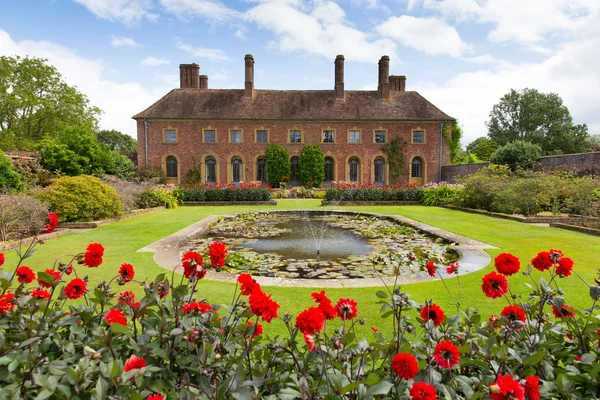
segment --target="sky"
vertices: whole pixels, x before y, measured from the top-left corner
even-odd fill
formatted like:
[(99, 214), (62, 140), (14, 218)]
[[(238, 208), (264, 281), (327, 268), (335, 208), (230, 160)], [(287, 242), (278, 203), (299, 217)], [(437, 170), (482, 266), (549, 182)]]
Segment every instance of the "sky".
[(92, 104), (102, 109), (100, 129), (116, 129), (135, 137), (137, 124), (130, 117), (147, 108), (170, 90), (179, 86), (179, 63), (199, 63), (201, 74), (209, 75), (209, 88), (244, 88), (244, 55), (250, 53), (255, 57), (255, 89), (334, 89), (334, 61), (337, 54), (345, 55), (345, 89), (350, 90), (375, 90), (377, 85), (377, 62), (382, 55), (390, 55), (390, 74), (407, 76), (406, 89), (417, 91), (445, 112), (458, 120), (464, 131), (463, 145), (487, 133), (485, 123), (494, 104), (511, 89), (533, 88), (561, 96), (577, 124), (587, 123), (591, 134), (600, 134), (600, 0), (254, 0), (232, 1), (202, 0), (0, 0), (0, 55), (27, 55), (45, 58), (58, 69), (66, 81), (88, 96)]

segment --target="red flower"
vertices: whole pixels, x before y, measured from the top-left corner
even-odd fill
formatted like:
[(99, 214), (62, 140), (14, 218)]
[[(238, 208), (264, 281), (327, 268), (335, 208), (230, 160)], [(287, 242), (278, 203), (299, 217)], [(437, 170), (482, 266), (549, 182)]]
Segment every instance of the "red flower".
[(117, 309), (113, 308), (112, 308), (105, 314), (104, 318), (108, 325), (116, 324), (127, 325), (127, 321), (123, 312)]
[(131, 355), (131, 356), (125, 363), (123, 369), (124, 372), (128, 372), (132, 370), (139, 369), (143, 368), (147, 366), (145, 359), (141, 357), (137, 357), (136, 355)]
[(563, 252), (560, 250), (556, 250), (552, 249), (550, 250), (549, 251), (550, 257), (553, 262), (556, 263), (564, 256)]
[(459, 264), (457, 263), (451, 263), (446, 269), (447, 274), (457, 274), (459, 270)]
[(444, 320), (444, 316), (445, 316), (443, 311), (440, 307), (433, 303), (429, 304), (431, 305), (427, 304), (421, 309), (420, 315), (426, 324), (431, 319), (436, 327), (440, 325)]
[(260, 285), (252, 278), (250, 274), (239, 274), (237, 281), (240, 285), (241, 294), (245, 296), (250, 296), (253, 292), (257, 291), (261, 291)]
[(427, 270), (428, 274), (432, 277), (435, 277), (435, 274), (437, 269), (435, 265), (434, 261), (429, 261), (426, 265)]
[(411, 396), (411, 400), (436, 400), (437, 398), (435, 387), (431, 385), (424, 382), (414, 382), (409, 392)]
[(539, 377), (534, 375), (535, 376), (528, 376), (525, 381), (525, 389), (524, 387), (525, 397), (529, 400), (541, 400), (539, 389)]
[(345, 299), (341, 298), (338, 302), (335, 307), (338, 316), (343, 320), (351, 320), (357, 316), (357, 302), (351, 299)]
[(553, 304), (551, 308), (552, 312), (556, 318), (561, 318), (559, 319), (568, 318), (572, 318), (576, 316), (577, 315), (573, 312), (574, 308), (565, 304), (563, 304), (560, 310), (555, 306)]
[(374, 327), (371, 327), (371, 331), (372, 329), (373, 333), (377, 333), (378, 331), (378, 329)]
[(260, 323), (256, 323), (249, 321), (246, 324), (247, 328), (248, 327), (254, 326), (253, 332), (249, 337), (249, 338), (253, 338), (262, 335), (263, 331), (263, 328), (261, 324)]
[(201, 312), (203, 314), (210, 310), (212, 310), (212, 305), (201, 302), (199, 303), (195, 302), (191, 302), (191, 303), (186, 304), (182, 307), (183, 312), (187, 313), (192, 312), (196, 310)]
[(574, 358), (576, 361), (581, 362), (582, 362), (582, 360), (581, 356), (577, 355), (575, 355)]
[(501, 297), (508, 292), (508, 284), (507, 280), (504, 276), (493, 271), (483, 277), (482, 282), (482, 288), (486, 296), (493, 299)]
[(135, 274), (134, 268), (131, 264), (123, 263), (120, 268), (118, 272), (123, 283), (125, 283), (129, 282), (134, 278)]
[(297, 315), (296, 320), (296, 327), (303, 333), (312, 335), (322, 330), (324, 326), (325, 321), (325, 317), (322, 312), (318, 307), (310, 307)]
[(460, 358), (460, 354), (457, 347), (453, 343), (449, 341), (442, 341), (436, 345), (434, 352), (434, 358), (440, 367), (445, 368), (451, 368), (458, 363)]
[(59, 220), (58, 216), (54, 213), (49, 211), (48, 216), (49, 222), (48, 224), (44, 226), (45, 230), (46, 233), (50, 233), (54, 231), (56, 228), (58, 224)]
[(571, 275), (571, 272), (573, 268), (574, 263), (572, 259), (566, 257), (562, 257), (558, 262), (558, 264), (556, 268), (556, 274), (560, 276), (561, 277), (567, 277)]
[(397, 353), (393, 358), (391, 366), (392, 366), (392, 369), (398, 377), (402, 379), (407, 380), (413, 379), (416, 375), (418, 371), (418, 363), (414, 356), (410, 354), (406, 353)]
[(264, 292), (260, 291), (256, 291), (250, 295), (249, 299), (249, 303), (251, 312), (258, 316), (262, 317), (264, 321), (270, 323), (273, 318), (277, 318), (278, 315), (277, 310), (281, 307), (275, 301), (271, 300), (271, 295), (267, 296)]
[(0, 266), (2, 266), (5, 262), (5, 255), (2, 253), (0, 253)]
[(36, 277), (34, 272), (29, 267), (25, 266), (22, 266), (16, 269), (16, 275), (18, 278), (19, 283), (23, 283), (23, 282), (27, 284), (32, 282)]
[(146, 400), (164, 400), (165, 396), (164, 395), (156, 394), (152, 394), (154, 395), (149, 395)]
[(492, 400), (506, 400), (511, 399), (524, 400), (524, 389), (511, 375), (505, 374), (507, 375), (498, 375), (496, 382), (490, 386), (490, 396)]
[(331, 300), (325, 295), (325, 291), (323, 290), (320, 292), (315, 292), (311, 294), (311, 297), (318, 303), (318, 307), (323, 314), (326, 320), (334, 320), (337, 314), (336, 309), (332, 305)]
[(88, 292), (87, 286), (86, 282), (79, 278), (75, 278), (66, 285), (64, 289), (64, 293), (67, 298), (72, 299), (76, 299), (81, 298), (84, 294)]
[(494, 327), (492, 328), (496, 329), (500, 327), (495, 323), (498, 321), (498, 317), (495, 315), (493, 315), (489, 317), (488, 322)]
[(228, 251), (224, 243), (218, 242), (212, 242), (209, 246), (208, 254), (210, 258), (211, 262), (211, 266), (214, 267), (220, 268), (224, 266), (226, 256)]
[(74, 265), (70, 264), (64, 269), (64, 273), (69, 276), (72, 274), (73, 270), (73, 266)]
[[(526, 322), (526, 315), (522, 308), (516, 305), (512, 305), (504, 308), (501, 313), (502, 316), (507, 318), (512, 324), (517, 321)], [(522, 329), (519, 325), (516, 329)]]
[(97, 267), (102, 264), (102, 258), (104, 253), (104, 249), (102, 245), (97, 243), (92, 243), (87, 246), (85, 254), (83, 259), (83, 263), (89, 267)]
[(494, 260), (497, 271), (501, 274), (506, 276), (510, 276), (518, 272), (520, 268), (520, 262), (518, 258), (509, 253), (501, 253)]
[(206, 274), (206, 269), (204, 268), (202, 256), (196, 252), (188, 252), (183, 255), (182, 260), (182, 265), (184, 269), (184, 274), (186, 278), (190, 279), (191, 275), (196, 279), (202, 279)]
[(314, 335), (310, 335), (305, 333), (304, 335), (303, 333), (303, 337), (308, 347), (311, 351), (315, 351), (316, 348), (315, 343), (316, 343)]
[(552, 267), (553, 263), (550, 252), (539, 252), (536, 257), (531, 260), (533, 267), (543, 272), (543, 271), (548, 270)]
[(0, 314), (6, 313), (14, 308), (14, 302), (13, 304), (14, 295), (8, 291), (8, 292), (1, 296), (0, 299)]
[(163, 281), (157, 285), (157, 292), (160, 298), (162, 299), (168, 295), (169, 291), (169, 286)]
[[(56, 282), (61, 280), (61, 275), (60, 271), (55, 271), (51, 269), (46, 269), (44, 272), (52, 276), (53, 276), (53, 280)], [(38, 283), (41, 287), (48, 288), (52, 287), (52, 284), (42, 281), (39, 275), (37, 276)]]
[(135, 294), (128, 290), (127, 291), (123, 291), (119, 294), (118, 301), (119, 305), (125, 306), (123, 305), (132, 306), (135, 304)]
[(50, 298), (50, 293), (46, 290), (39, 289), (35, 289), (31, 291), (31, 296), (36, 298), (38, 299), (42, 299), (46, 300)]

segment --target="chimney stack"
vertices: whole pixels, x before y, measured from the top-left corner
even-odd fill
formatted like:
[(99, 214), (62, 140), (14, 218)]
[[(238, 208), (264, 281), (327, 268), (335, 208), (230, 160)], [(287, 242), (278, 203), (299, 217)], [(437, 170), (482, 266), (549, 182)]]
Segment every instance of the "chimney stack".
[(208, 76), (206, 75), (200, 75), (200, 89), (208, 89)]
[(396, 91), (401, 92), (405, 91), (406, 77), (407, 76), (403, 76), (393, 75), (389, 77), (390, 87), (390, 91)]
[(335, 88), (334, 86), (335, 94), (335, 98), (343, 100), (344, 98), (344, 55), (337, 55), (335, 62)]
[(200, 88), (199, 81), (199, 72), (200, 68), (198, 64), (192, 63), (194, 64), (180, 64), (180, 88)]
[(380, 58), (379, 64), (379, 81), (378, 90), (381, 99), (388, 100), (390, 99), (389, 80), (389, 56), (385, 55)]
[(245, 57), (245, 98), (253, 98), (254, 92), (254, 60), (252, 54), (247, 54)]

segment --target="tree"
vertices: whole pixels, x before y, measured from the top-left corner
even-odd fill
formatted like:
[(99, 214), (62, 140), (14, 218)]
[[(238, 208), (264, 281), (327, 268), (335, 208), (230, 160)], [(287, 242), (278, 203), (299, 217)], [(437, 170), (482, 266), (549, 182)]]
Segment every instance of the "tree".
[(592, 151), (600, 151), (600, 134), (596, 134), (594, 135), (590, 135), (588, 145)]
[(31, 150), (35, 143), (43, 139), (52, 139), (67, 127), (75, 125), (86, 125), (92, 128), (96, 127), (101, 110), (91, 106), (86, 96), (64, 82), (60, 73), (44, 59), (25, 57), (10, 57), (2, 56), (0, 60), (0, 149), (7, 150), (17, 149), (22, 150)]
[(115, 130), (102, 130), (98, 132), (98, 142), (107, 145), (110, 150), (122, 153), (125, 152), (137, 152), (137, 141), (129, 135), (124, 134), (119, 131)]
[(505, 165), (509, 166), (512, 171), (533, 169), (535, 167), (537, 160), (542, 154), (542, 150), (539, 145), (520, 140), (518, 140), (500, 147), (491, 155), (490, 162), (494, 164)]
[(588, 132), (586, 125), (574, 125), (568, 109), (558, 95), (553, 93), (545, 94), (533, 89), (525, 89), (518, 91), (512, 89), (509, 93), (503, 96), (498, 103), (494, 105), (490, 115), (490, 120), (486, 122), (489, 138), (502, 146), (517, 140), (522, 140), (540, 145), (544, 154), (551, 154), (562, 153), (566, 154), (589, 151), (587, 146)]
[(320, 146), (316, 145), (307, 145), (302, 148), (302, 150), (299, 162), (300, 166), (300, 178), (303, 185), (309, 187), (320, 187), (325, 177), (324, 167), (325, 165), (323, 152)]
[(290, 173), (290, 159), (288, 151), (283, 146), (275, 144), (270, 144), (266, 150), (265, 157), (267, 165), (267, 179), (270, 185), (274, 187), (278, 187), (280, 182), (289, 180)]
[(23, 185), (21, 177), (13, 168), (11, 160), (0, 151), (0, 192), (5, 191), (20, 191), (23, 187)]
[(479, 137), (469, 144), (466, 149), (468, 153), (475, 155), (479, 160), (484, 161), (488, 161), (490, 157), (498, 147), (498, 144), (494, 141), (486, 137)]
[(452, 122), (451, 131), (449, 135), (444, 125), (443, 131), (443, 135), (447, 142), (449, 146), (451, 163), (453, 164), (458, 163), (459, 159), (459, 155), (461, 144), (461, 139), (463, 135), (462, 129), (456, 119)]

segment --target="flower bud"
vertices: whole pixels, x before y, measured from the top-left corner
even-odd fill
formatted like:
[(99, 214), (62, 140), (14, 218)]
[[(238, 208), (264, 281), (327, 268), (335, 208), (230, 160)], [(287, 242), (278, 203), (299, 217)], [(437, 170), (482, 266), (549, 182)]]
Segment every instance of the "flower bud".
[(492, 393), (496, 394), (500, 393), (500, 388), (498, 384), (497, 383), (493, 383), (495, 384), (490, 385), (490, 393)]
[(221, 355), (220, 353), (216, 353), (215, 356), (215, 361), (219, 361), (221, 359)]

